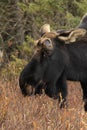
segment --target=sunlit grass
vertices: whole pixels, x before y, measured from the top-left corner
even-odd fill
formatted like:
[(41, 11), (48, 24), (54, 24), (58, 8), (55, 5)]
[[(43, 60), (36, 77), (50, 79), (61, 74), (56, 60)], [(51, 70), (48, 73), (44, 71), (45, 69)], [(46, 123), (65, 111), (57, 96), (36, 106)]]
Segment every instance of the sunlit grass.
[(2, 89), (2, 97), (0, 97), (0, 121), (1, 125), (0, 126), (0, 130), (87, 130), (87, 115), (84, 111), (84, 109), (82, 99), (82, 91), (79, 83), (76, 83), (68, 82), (68, 98), (67, 96), (68, 103), (68, 107), (69, 108), (60, 110), (59, 105), (57, 100), (52, 99), (48, 97), (44, 94), (40, 96), (39, 95), (28, 97), (23, 97), (23, 95), (21, 93), (18, 83), (18, 78), (13, 79), (15, 80), (10, 81), (6, 81), (2, 80), (3, 82), (4, 83), (0, 82), (0, 89)]

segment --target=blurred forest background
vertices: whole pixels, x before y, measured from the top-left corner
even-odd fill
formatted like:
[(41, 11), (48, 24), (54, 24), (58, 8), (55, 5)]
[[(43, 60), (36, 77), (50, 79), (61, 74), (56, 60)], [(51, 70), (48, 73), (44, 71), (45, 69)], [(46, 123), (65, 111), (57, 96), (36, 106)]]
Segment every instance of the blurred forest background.
[(19, 75), (24, 66), (30, 59), (34, 50), (34, 40), (37, 40), (40, 36), (39, 32), (40, 28), (43, 24), (48, 23), (51, 25), (51, 30), (66, 29), (77, 27), (82, 17), (87, 11), (87, 0), (0, 0), (0, 130), (87, 130), (87, 115), (84, 111), (82, 99), (82, 91), (78, 82), (68, 82), (68, 88), (69, 92), (68, 97), (68, 109), (60, 110), (59, 108), (58, 101), (50, 98), (43, 94), (43, 95), (39, 96), (39, 95), (28, 97), (23, 97), (18, 84)]
[[(65, 29), (73, 28), (77, 26), (82, 17), (87, 11), (87, 1), (85, 0), (72, 0), (74, 1), (68, 0), (0, 0), (0, 68), (5, 67), (6, 67), (5, 73), (6, 75), (6, 70), (8, 74), (11, 73), (10, 72), (9, 67), (11, 67), (11, 66), (16, 69), (15, 70), (11, 72), (14, 75), (19, 73), (26, 62), (29, 61), (30, 57), (31, 57), (34, 43), (34, 40), (39, 38), (39, 30), (42, 25), (46, 23), (48, 23), (52, 26), (51, 27), (52, 30)], [(8, 71), (9, 69), (9, 73), (8, 72)]]

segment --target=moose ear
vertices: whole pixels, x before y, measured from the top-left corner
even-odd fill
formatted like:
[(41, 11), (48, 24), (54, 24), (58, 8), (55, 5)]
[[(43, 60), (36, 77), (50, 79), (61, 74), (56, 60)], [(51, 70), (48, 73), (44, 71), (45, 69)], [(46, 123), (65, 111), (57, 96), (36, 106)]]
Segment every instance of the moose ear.
[(58, 35), (58, 39), (59, 39), (63, 41), (68, 44), (68, 43), (73, 42), (75, 42), (77, 38), (81, 38), (82, 37), (86, 34), (86, 30), (84, 29), (77, 28), (77, 29), (71, 31), (71, 33), (67, 36), (61, 36), (63, 35), (59, 36)]
[(53, 50), (53, 45), (51, 40), (47, 38), (46, 38), (43, 43), (43, 48), (47, 49), (48, 50)]
[(45, 33), (51, 32), (50, 31), (50, 24), (45, 24), (40, 28), (40, 33), (42, 37)]

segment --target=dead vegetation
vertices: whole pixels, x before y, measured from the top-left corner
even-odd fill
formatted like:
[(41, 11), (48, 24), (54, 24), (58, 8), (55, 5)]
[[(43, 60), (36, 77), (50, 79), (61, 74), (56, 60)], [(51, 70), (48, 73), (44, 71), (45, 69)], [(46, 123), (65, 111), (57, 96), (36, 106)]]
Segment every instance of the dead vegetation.
[(16, 78), (12, 81), (8, 81), (0, 80), (3, 82), (0, 82), (0, 130), (87, 130), (87, 115), (84, 111), (82, 99), (82, 91), (79, 83), (75, 82), (68, 82), (68, 92), (69, 90), (68, 97), (68, 107), (69, 108), (60, 110), (59, 107), (58, 101), (50, 98), (43, 94), (44, 95), (38, 96), (39, 95), (28, 97), (23, 97), (23, 96), (18, 85), (18, 77), (16, 80)]

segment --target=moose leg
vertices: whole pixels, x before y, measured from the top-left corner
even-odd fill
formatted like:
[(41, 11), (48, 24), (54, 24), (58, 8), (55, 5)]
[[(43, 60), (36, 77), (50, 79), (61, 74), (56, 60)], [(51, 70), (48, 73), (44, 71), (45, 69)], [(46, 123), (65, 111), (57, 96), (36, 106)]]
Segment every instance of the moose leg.
[(85, 111), (87, 111), (87, 82), (81, 82), (81, 86), (83, 91), (83, 95), (84, 107)]
[(43, 83), (41, 83), (36, 87), (35, 92), (35, 96), (37, 94), (41, 95), (43, 92), (42, 91), (43, 87)]
[(45, 93), (50, 97), (52, 98), (56, 98), (58, 95), (56, 85), (55, 83), (57, 82), (51, 80), (50, 82), (46, 83)]
[(68, 107), (67, 106), (67, 99), (66, 101), (67, 95), (67, 86), (66, 79), (64, 75), (62, 75), (58, 80), (56, 85), (58, 90), (59, 98), (60, 108)]

